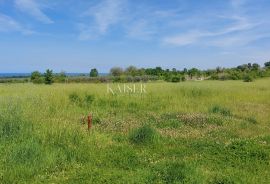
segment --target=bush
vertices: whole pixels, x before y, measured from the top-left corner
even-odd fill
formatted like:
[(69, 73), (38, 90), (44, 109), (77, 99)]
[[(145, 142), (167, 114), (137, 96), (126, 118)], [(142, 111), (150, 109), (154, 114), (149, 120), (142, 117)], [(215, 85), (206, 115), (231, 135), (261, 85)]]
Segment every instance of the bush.
[(31, 81), (35, 84), (40, 84), (44, 83), (44, 78), (42, 77), (38, 78), (36, 78)]
[(245, 75), (243, 79), (244, 82), (253, 82), (254, 81), (253, 77), (252, 77), (249, 75)]
[(186, 77), (184, 76), (182, 76), (181, 79), (181, 81), (186, 81)]
[(40, 84), (44, 82), (44, 78), (42, 76), (40, 72), (36, 71), (35, 71), (31, 73), (31, 81), (35, 84)]
[(130, 142), (134, 144), (146, 144), (153, 143), (157, 137), (157, 133), (153, 128), (148, 125), (143, 125), (143, 126), (138, 128), (134, 130), (130, 133), (129, 138)]
[(135, 81), (133, 82), (140, 82), (142, 80), (140, 76), (135, 76), (133, 80)]
[(177, 83), (175, 82), (180, 82), (180, 77), (178, 76), (174, 76), (174, 78), (173, 76), (171, 81)]

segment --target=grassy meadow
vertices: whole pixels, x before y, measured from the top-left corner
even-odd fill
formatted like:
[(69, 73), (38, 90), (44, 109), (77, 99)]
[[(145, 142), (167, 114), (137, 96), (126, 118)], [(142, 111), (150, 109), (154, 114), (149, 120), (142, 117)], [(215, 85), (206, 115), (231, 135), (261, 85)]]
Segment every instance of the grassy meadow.
[[(146, 83), (146, 94), (120, 94), (114, 95), (108, 94), (106, 84), (61, 84), (45, 85), (23, 84), (0, 84), (0, 183), (169, 183), (264, 183), (270, 183), (270, 78), (248, 83), (240, 81), (209, 81), (174, 83), (157, 82), (153, 83)], [(87, 132), (87, 125), (83, 119), (91, 112), (93, 115), (93, 128)]]

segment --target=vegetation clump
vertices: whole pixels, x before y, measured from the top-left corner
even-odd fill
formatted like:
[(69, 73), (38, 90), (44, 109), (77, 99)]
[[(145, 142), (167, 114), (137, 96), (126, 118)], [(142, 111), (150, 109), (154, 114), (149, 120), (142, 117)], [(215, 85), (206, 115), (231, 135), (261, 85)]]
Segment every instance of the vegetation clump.
[(249, 75), (245, 75), (243, 79), (244, 82), (253, 82), (255, 80)]
[(224, 116), (232, 116), (232, 113), (230, 109), (223, 107), (219, 105), (214, 105), (210, 110), (209, 109), (210, 113), (220, 114)]
[(34, 84), (39, 84), (44, 83), (44, 79), (41, 74), (41, 73), (37, 71), (35, 71), (33, 72), (32, 73), (30, 78), (31, 80)]
[(90, 77), (98, 77), (99, 74), (97, 69), (95, 68), (93, 69), (91, 69), (90, 73)]
[(48, 69), (47, 69), (45, 73), (44, 74), (44, 80), (45, 84), (50, 85), (54, 82), (54, 80), (53, 71)]
[(157, 138), (158, 135), (156, 131), (149, 125), (144, 125), (134, 130), (130, 133), (129, 138), (130, 142), (134, 144), (147, 144), (154, 143)]
[(82, 97), (80, 96), (75, 92), (74, 92), (70, 94), (69, 97), (70, 102), (77, 105), (81, 107), (85, 107), (89, 106), (94, 102), (95, 98), (95, 96), (90, 94), (86, 94)]

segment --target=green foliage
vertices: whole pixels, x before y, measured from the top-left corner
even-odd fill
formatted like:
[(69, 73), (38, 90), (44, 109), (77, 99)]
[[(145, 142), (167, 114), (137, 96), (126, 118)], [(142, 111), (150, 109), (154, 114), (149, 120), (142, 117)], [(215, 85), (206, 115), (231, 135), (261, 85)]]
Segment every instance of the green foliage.
[(44, 80), (40, 72), (36, 71), (35, 71), (31, 73), (31, 81), (35, 84), (40, 84), (44, 82)]
[(181, 80), (179, 76), (173, 76), (171, 81), (175, 83), (180, 82), (180, 80)]
[(67, 76), (65, 72), (61, 72), (61, 73), (54, 76), (54, 82), (57, 82), (62, 83), (66, 82), (66, 80)]
[(91, 69), (90, 73), (90, 77), (98, 77), (99, 74), (97, 69), (95, 68), (93, 69)]
[(44, 80), (45, 84), (50, 85), (54, 82), (54, 80), (53, 71), (48, 69), (47, 69), (44, 75)]
[(144, 125), (130, 132), (129, 139), (131, 143), (136, 144), (149, 144), (154, 143), (157, 138), (157, 132), (150, 126), (148, 125)]
[(253, 77), (249, 75), (245, 75), (243, 79), (244, 82), (253, 82), (254, 81)]
[(270, 66), (270, 61), (268, 62), (267, 62), (264, 64), (266, 68), (269, 68)]
[(125, 72), (127, 76), (128, 75), (133, 76), (134, 77), (138, 75), (139, 74), (138, 69), (134, 66), (128, 66), (130, 67), (126, 68)]
[(188, 70), (188, 74), (191, 79), (193, 79), (194, 76), (196, 76), (200, 75), (200, 71), (196, 68), (191, 68), (193, 69)]
[(118, 67), (113, 67), (112, 69), (111, 67), (110, 74), (113, 76), (118, 77), (122, 75), (123, 75), (124, 72), (122, 68)]

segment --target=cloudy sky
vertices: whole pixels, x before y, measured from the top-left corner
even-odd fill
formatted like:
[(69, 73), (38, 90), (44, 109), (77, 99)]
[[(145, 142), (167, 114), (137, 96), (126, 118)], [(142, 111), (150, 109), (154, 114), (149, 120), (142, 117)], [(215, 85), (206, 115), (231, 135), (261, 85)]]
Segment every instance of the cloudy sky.
[(161, 66), (165, 68), (176, 68), (180, 69), (194, 67), (205, 69), (220, 66), (227, 67), (249, 62), (257, 62), (261, 64), (270, 60), (270, 0), (264, 0), (146, 0), (43, 0), (0, 0), (0, 72), (30, 72), (34, 70), (44, 71), (47, 67), (57, 71), (76, 72), (88, 72), (90, 68), (96, 67), (101, 72), (107, 72), (112, 66), (123, 66), (134, 65), (138, 67), (150, 67)]

